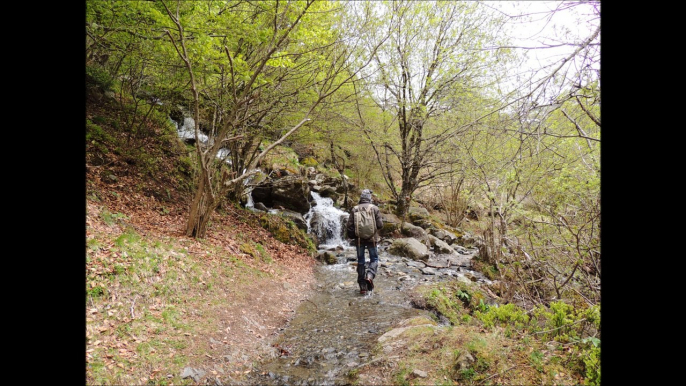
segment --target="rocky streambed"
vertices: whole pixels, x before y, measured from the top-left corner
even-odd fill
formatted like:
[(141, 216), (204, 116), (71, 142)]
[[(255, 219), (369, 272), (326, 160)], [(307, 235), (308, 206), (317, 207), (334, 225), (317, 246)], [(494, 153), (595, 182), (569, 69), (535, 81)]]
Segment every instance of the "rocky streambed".
[(317, 284), (308, 300), (301, 303), (293, 319), (274, 341), (270, 357), (253, 367), (252, 371), (241, 380), (240, 384), (263, 385), (341, 385), (350, 383), (349, 374), (356, 369), (375, 360), (372, 350), (381, 336), (401, 324), (403, 320), (423, 315), (429, 316), (427, 311), (413, 307), (408, 293), (411, 288), (422, 282), (449, 280), (468, 280), (472, 282), (489, 282), (481, 274), (470, 270), (470, 260), (478, 251), (456, 247), (457, 253), (442, 255), (433, 255), (426, 261), (418, 261), (388, 253), (389, 241), (379, 246), (380, 264), (375, 281), (375, 290), (369, 295), (360, 295), (356, 279), (356, 260), (354, 247), (338, 247), (328, 251), (336, 256), (335, 264), (321, 264), (316, 270)]

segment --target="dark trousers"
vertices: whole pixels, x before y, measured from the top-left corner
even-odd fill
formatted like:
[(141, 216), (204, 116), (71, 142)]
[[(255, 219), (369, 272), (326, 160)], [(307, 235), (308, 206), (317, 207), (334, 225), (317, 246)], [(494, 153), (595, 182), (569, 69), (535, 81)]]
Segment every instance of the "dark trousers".
[[(376, 275), (378, 264), (378, 252), (375, 244), (362, 244), (362, 243), (356, 247), (357, 249), (357, 281), (360, 286), (360, 289), (367, 289), (367, 283), (365, 279), (368, 275), (372, 280)], [(370, 262), (366, 263), (365, 259), (365, 249), (369, 251)]]

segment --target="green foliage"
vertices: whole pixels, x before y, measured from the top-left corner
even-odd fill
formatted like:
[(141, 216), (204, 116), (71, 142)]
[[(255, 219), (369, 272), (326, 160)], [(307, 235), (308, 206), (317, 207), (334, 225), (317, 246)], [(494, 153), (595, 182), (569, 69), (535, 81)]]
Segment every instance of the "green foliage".
[(484, 311), (480, 310), (474, 312), (474, 316), (483, 322), (485, 327), (492, 327), (498, 325), (502, 325), (506, 326), (513, 323), (518, 328), (522, 328), (525, 324), (529, 322), (529, 316), (519, 307), (511, 303), (497, 307), (483, 307)]
[(397, 371), (394, 377), (394, 385), (401, 386), (409, 386), (410, 384), (408, 377), (411, 371), (408, 367), (403, 367)]
[(140, 235), (133, 231), (129, 228), (123, 233), (115, 240), (115, 246), (122, 248), (129, 244), (133, 244), (138, 243), (141, 239)]
[(476, 371), (472, 368), (467, 368), (459, 371), (459, 379), (463, 380), (470, 381), (475, 377), (476, 373)]
[(96, 251), (102, 247), (102, 243), (100, 240), (93, 238), (89, 239), (87, 239), (87, 243), (86, 244), (89, 251)]
[(105, 295), (106, 291), (105, 287), (100, 286), (96, 286), (92, 288), (87, 290), (87, 296), (95, 298), (101, 297)]
[(99, 216), (108, 226), (112, 226), (115, 222), (117, 222), (121, 220), (128, 220), (128, 217), (126, 215), (119, 213), (111, 213), (107, 208), (103, 208), (99, 214)]
[[(550, 337), (556, 340), (564, 343), (574, 339), (578, 339), (583, 326), (580, 322), (586, 319), (587, 310), (578, 309), (562, 301), (550, 302), (550, 309), (540, 306), (534, 310), (534, 315), (545, 320), (545, 336)], [(590, 315), (595, 318), (597, 313), (591, 310)]]
[(479, 302), (477, 306), (476, 307), (478, 311), (483, 312), (487, 312), (489, 309), (490, 311), (490, 306), (484, 303), (483, 299), (479, 299)]
[(113, 267), (113, 272), (112, 270), (113, 275), (120, 275), (126, 272), (126, 267), (118, 264)]
[(529, 357), (530, 361), (535, 369), (542, 373), (543, 369), (543, 354), (541, 351), (535, 350), (533, 351), (532, 351)]
[(497, 280), (498, 276), (498, 270), (496, 266), (494, 265), (488, 265), (483, 267), (483, 269), (482, 273), (490, 280)]
[(262, 259), (265, 263), (270, 264), (274, 262), (273, 258), (271, 256), (265, 249), (263, 245), (259, 243), (255, 243), (255, 248), (259, 253)]
[(461, 316), (464, 312), (464, 308), (462, 302), (451, 294), (451, 290), (445, 287), (438, 287), (431, 290), (426, 297), (426, 301), (428, 306), (448, 318), (452, 324), (458, 324)]
[(594, 337), (588, 337), (581, 341), (583, 350), (582, 353), (582, 359), (585, 369), (585, 378), (583, 385), (588, 385), (599, 386), (601, 378), (600, 360), (601, 356), (600, 349), (600, 340)]
[(112, 78), (107, 71), (99, 66), (87, 65), (86, 68), (86, 85), (99, 88), (102, 91), (111, 91), (114, 84), (114, 82)]
[(259, 256), (258, 252), (254, 249), (251, 243), (243, 243), (239, 245), (239, 249), (240, 251), (249, 255), (253, 258), (258, 258)]
[(456, 294), (457, 298), (467, 304), (469, 303), (471, 299), (471, 295), (467, 292), (462, 290), (458, 290)]
[(98, 124), (94, 123), (87, 119), (86, 124), (86, 143), (90, 145), (95, 146), (99, 151), (103, 153), (107, 153), (108, 151), (106, 144), (113, 143), (115, 139), (110, 135)]

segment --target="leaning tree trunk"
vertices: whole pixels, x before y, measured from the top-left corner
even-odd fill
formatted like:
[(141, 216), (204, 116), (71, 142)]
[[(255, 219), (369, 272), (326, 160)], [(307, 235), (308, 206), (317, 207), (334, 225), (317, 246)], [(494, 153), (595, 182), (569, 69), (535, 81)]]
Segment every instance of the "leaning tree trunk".
[(201, 173), (200, 179), (194, 200), (191, 205), (189, 218), (187, 223), (186, 234), (187, 236), (197, 238), (204, 238), (206, 234), (208, 224), (212, 214), (216, 208), (218, 202), (215, 198), (211, 191), (212, 187), (208, 184), (206, 174), (207, 172), (203, 170)]

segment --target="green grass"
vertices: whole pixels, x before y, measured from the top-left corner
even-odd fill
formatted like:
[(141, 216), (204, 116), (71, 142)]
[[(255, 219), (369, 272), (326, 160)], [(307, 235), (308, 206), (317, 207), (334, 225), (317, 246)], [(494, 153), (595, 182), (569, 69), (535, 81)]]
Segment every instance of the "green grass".
[(128, 220), (128, 217), (126, 215), (119, 213), (112, 213), (108, 210), (107, 209), (103, 209), (100, 213), (99, 215), (103, 222), (109, 226), (113, 225), (117, 222), (121, 220)]

